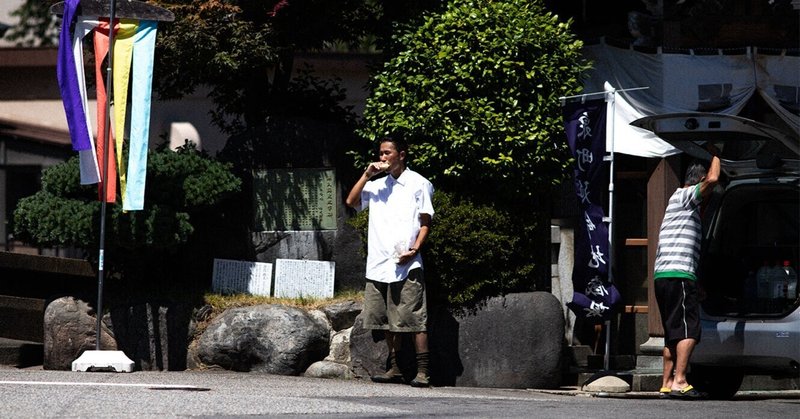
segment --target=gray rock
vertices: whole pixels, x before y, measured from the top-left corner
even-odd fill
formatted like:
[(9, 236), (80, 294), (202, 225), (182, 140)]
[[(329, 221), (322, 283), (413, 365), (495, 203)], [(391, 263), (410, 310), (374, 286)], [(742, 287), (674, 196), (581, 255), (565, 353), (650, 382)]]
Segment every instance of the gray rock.
[(557, 388), (560, 384), (560, 365), (565, 320), (557, 297), (545, 292), (533, 292), (507, 295), (490, 299), (474, 313), (464, 313), (456, 318), (459, 324), (458, 355), (463, 371), (456, 379), (457, 386), (508, 388)]
[[(551, 293), (535, 292), (508, 295), (487, 300), (485, 304), (477, 309), (454, 316), (441, 307), (429, 307), (429, 327), (430, 375), (432, 385), (509, 388), (557, 388), (560, 383), (564, 320), (559, 302)], [(374, 332), (363, 328), (360, 317), (357, 317), (350, 335), (351, 368), (357, 377), (369, 377), (386, 371), (388, 350), (381, 331)], [(409, 335), (404, 335), (399, 363), (407, 380), (416, 374), (413, 345)]]
[(305, 311), (297, 308), (278, 305), (260, 305), (258, 306), (229, 309), (213, 320), (199, 340), (196, 354), (200, 362), (207, 365), (218, 365), (227, 369), (239, 371), (257, 371), (283, 375), (298, 375), (304, 371), (313, 363), (322, 359), (328, 354), (329, 344), (329, 331)]
[(316, 309), (308, 310), (308, 314), (321, 325), (329, 331), (329, 335), (333, 330), (332, 325), (330, 320), (324, 312)]
[(381, 331), (374, 334), (372, 330), (364, 329), (362, 325), (362, 320), (360, 316), (356, 318), (350, 336), (350, 346), (351, 364), (352, 370), (356, 377), (367, 378), (386, 371), (386, 360), (388, 356), (388, 349)]
[(328, 317), (332, 325), (334, 331), (338, 331), (349, 328), (353, 326), (356, 318), (361, 312), (363, 308), (363, 303), (355, 301), (344, 301), (322, 307), (321, 309)]
[[(73, 361), (79, 357), (85, 350), (96, 350), (96, 314), (93, 308), (86, 302), (70, 297), (61, 297), (51, 302), (45, 309), (44, 317), (43, 368), (49, 370), (71, 370)], [(107, 317), (101, 321), (100, 350), (118, 350), (117, 345)]]
[(304, 376), (318, 378), (327, 378), (350, 379), (354, 378), (353, 373), (347, 365), (335, 362), (323, 360), (316, 362), (309, 367), (304, 374)]
[(351, 360), (350, 353), (350, 335), (353, 328), (349, 328), (336, 332), (331, 335), (329, 355), (324, 359), (327, 361), (336, 362), (349, 365)]

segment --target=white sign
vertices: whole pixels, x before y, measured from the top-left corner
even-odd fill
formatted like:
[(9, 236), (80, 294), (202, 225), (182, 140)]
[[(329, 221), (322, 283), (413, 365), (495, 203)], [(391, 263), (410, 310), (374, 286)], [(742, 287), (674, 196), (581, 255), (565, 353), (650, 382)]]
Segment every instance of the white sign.
[(243, 261), (220, 259), (214, 259), (214, 264), (212, 280), (212, 290), (217, 293), (226, 294), (249, 293), (254, 295), (267, 296), (271, 296), (272, 268), (272, 264), (268, 263)]
[(326, 298), (334, 297), (334, 284), (335, 262), (285, 259), (275, 259), (275, 296), (285, 298), (309, 297)]

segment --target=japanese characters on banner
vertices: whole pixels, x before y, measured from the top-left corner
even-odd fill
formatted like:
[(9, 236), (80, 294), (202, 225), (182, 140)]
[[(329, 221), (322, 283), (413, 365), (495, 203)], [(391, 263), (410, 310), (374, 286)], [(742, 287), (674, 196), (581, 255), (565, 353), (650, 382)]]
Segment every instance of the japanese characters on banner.
[(614, 307), (621, 299), (616, 287), (609, 282), (609, 239), (607, 225), (603, 222), (604, 211), (601, 205), (603, 195), (608, 188), (603, 175), (607, 167), (604, 162), (606, 132), (606, 102), (602, 99), (579, 102), (567, 103), (564, 107), (565, 128), (570, 149), (574, 159), (574, 178), (580, 217), (579, 222), (575, 230), (573, 282), (573, 300), (566, 305), (579, 317), (593, 323), (600, 323), (609, 319)]

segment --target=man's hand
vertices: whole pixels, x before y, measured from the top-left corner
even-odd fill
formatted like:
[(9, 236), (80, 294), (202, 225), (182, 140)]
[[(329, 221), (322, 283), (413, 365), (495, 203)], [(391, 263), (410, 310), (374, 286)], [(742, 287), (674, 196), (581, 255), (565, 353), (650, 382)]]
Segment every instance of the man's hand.
[(710, 141), (709, 141), (705, 143), (706, 149), (712, 156), (713, 157), (719, 157), (721, 153), (721, 151)]
[(405, 252), (399, 256), (398, 265), (403, 265), (410, 262), (417, 253), (419, 251), (416, 249), (410, 249)]
[(382, 172), (386, 171), (390, 167), (389, 163), (383, 162), (371, 162), (368, 166), (364, 174), (369, 178), (370, 178)]

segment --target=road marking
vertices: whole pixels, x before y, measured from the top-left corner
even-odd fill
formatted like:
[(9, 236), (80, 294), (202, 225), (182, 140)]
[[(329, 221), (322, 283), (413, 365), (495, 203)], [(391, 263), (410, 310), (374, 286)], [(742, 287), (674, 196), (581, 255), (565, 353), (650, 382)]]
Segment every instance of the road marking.
[(200, 391), (208, 391), (211, 389), (190, 385), (153, 384), (139, 383), (111, 383), (89, 382), (63, 382), (31, 381), (0, 381), (0, 385), (7, 384), (36, 385), (61, 386), (90, 386), (123, 387), (140, 387), (155, 390), (177, 390)]

